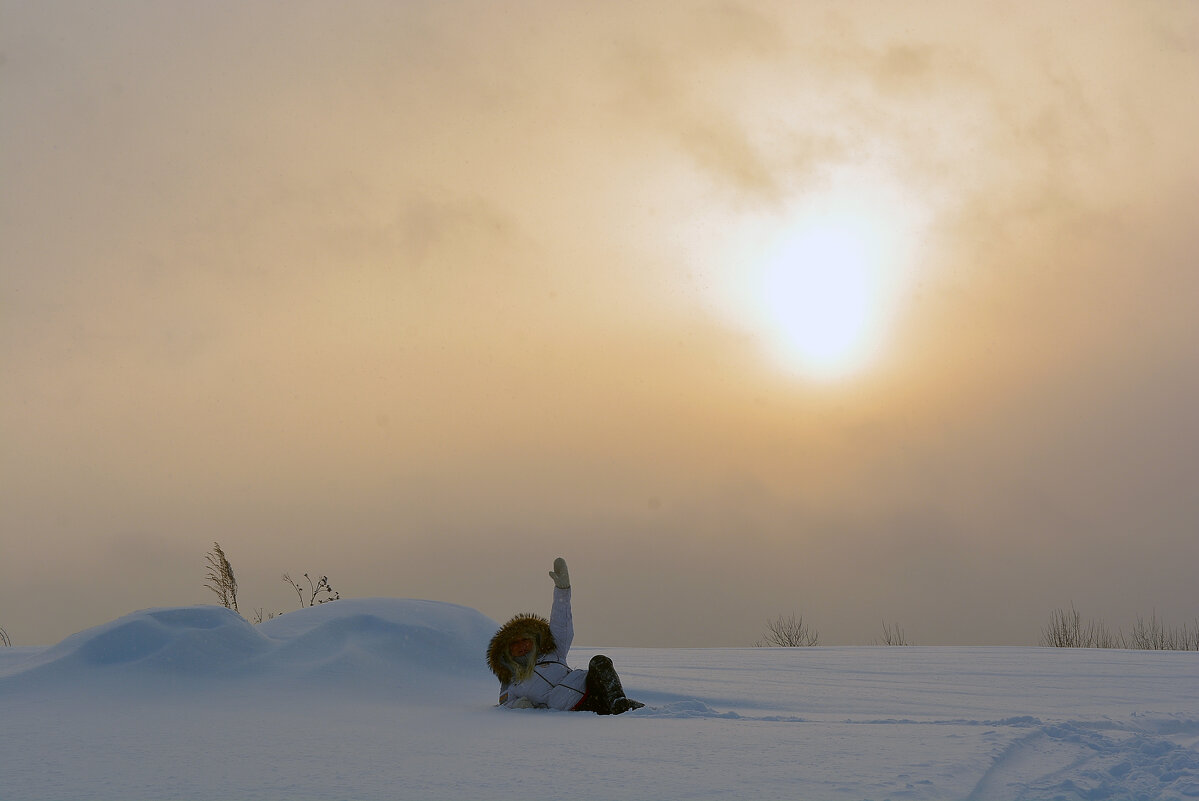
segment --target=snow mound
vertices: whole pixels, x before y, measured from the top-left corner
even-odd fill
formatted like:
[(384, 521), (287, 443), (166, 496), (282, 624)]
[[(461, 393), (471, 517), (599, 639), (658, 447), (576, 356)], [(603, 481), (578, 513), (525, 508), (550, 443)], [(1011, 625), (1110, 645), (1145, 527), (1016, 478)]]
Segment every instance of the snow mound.
[(156, 673), (203, 674), (226, 673), (265, 653), (270, 645), (249, 623), (231, 610), (214, 606), (147, 609), (129, 614), (110, 622), (74, 634), (29, 660), (9, 666), (9, 676), (64, 677), (98, 677), (105, 674), (149, 671)]
[(345, 599), (289, 613), (254, 627), (232, 610), (209, 605), (141, 610), (68, 637), (57, 645), (0, 667), (0, 682), (71, 679), (81, 682), (101, 680), (130, 682), (155, 677), (171, 680), (186, 678), (227, 679), (234, 676), (272, 679), (284, 675), (360, 683), (364, 681), (408, 685), (434, 676), (452, 679), (472, 675), (485, 677), (484, 651), (498, 625), (475, 610), (453, 604), (407, 599)]
[(419, 676), (423, 682), (433, 677), (457, 680), (465, 676), (488, 676), (484, 662), (486, 646), (499, 625), (474, 609), (447, 603), (408, 599), (343, 599), (279, 616), (256, 627), (275, 647), (262, 661), (273, 672), (362, 680), (377, 679), (390, 683), (407, 683)]

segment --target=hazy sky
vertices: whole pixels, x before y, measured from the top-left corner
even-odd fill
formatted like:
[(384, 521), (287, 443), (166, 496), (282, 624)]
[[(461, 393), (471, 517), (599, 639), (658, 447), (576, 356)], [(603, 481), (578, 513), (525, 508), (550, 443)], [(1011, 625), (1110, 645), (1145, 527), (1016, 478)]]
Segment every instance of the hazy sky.
[(1199, 617), (1199, 66), (1197, 3), (431, 2), (0, 2), (0, 622), (16, 644), (43, 644), (138, 608), (215, 602), (203, 585), (205, 551), (218, 539), (240, 578), (242, 612), (295, 608), (281, 572), (325, 574), (344, 596), (409, 596), (468, 604), (499, 620), (519, 611), (549, 611), (551, 559), (565, 555), (574, 577), (577, 636), (582, 645), (751, 645), (775, 615), (801, 613), (828, 643), (871, 643), (891, 621), (919, 644), (1035, 644), (1051, 610), (1069, 605), (1118, 627), (1154, 612), (1175, 624)]

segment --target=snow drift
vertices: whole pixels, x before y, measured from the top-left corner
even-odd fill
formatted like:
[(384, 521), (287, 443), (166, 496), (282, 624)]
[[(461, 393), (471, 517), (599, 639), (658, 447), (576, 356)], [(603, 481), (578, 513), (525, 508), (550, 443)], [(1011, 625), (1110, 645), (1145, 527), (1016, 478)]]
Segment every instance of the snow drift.
[[(620, 669), (627, 689), (650, 706), (616, 718), (538, 710), (503, 710), (494, 706), (497, 685), (482, 660), (496, 623), (474, 610), (450, 604), (400, 599), (343, 599), (252, 626), (229, 610), (208, 606), (143, 610), (76, 634), (49, 648), (0, 648), (0, 799), (447, 799), (676, 798), (1179, 799), (1199, 797), (1199, 655), (1180, 653), (1014, 648), (605, 649)], [(575, 648), (570, 662), (583, 666), (596, 649)]]
[(479, 658), (497, 624), (474, 610), (450, 604), (408, 599), (347, 599), (283, 615), (255, 626), (231, 610), (216, 605), (142, 610), (68, 637), (52, 648), (36, 650), (0, 669), (0, 692), (7, 685), (49, 679), (69, 683), (101, 681), (126, 685), (135, 675), (141, 682), (187, 678), (208, 681), (224, 679), (334, 678), (417, 686), (423, 691), (450, 678), (479, 673)]

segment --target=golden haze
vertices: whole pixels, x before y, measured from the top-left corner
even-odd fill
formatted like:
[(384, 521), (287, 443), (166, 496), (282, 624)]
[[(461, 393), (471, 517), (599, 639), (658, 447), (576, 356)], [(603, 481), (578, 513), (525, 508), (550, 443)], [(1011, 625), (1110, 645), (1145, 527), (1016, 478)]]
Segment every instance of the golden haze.
[[(18, 644), (44, 643), (139, 607), (212, 601), (202, 587), (203, 553), (218, 539), (238, 570), (244, 607), (290, 608), (280, 572), (322, 571), (347, 595), (407, 595), (469, 604), (498, 619), (547, 606), (546, 568), (561, 553), (575, 575), (579, 638), (589, 644), (736, 645), (754, 642), (768, 617), (799, 610), (833, 643), (871, 642), (885, 617), (921, 643), (1033, 643), (1050, 609), (1070, 604), (1117, 625), (1152, 611), (1176, 621), (1193, 619), (1199, 460), (1196, 241), (1199, 14), (1191, 4), (843, 4), (273, 3), (74, 6), (2, 2), (0, 13), (0, 305), (0, 622)], [(790, 210), (827, 195), (845, 171), (878, 177), (919, 211), (911, 267), (867, 365), (828, 382), (781, 368), (735, 294), (762, 266), (745, 256)]]

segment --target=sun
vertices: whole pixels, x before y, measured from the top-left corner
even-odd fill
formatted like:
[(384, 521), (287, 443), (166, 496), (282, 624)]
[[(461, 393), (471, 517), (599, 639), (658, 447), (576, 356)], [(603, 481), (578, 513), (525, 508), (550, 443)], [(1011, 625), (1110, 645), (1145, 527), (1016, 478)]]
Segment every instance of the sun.
[(892, 185), (878, 177), (844, 176), (821, 191), (799, 201), (757, 228), (761, 239), (740, 264), (737, 314), (783, 369), (818, 380), (836, 380), (858, 373), (872, 363), (882, 349), (904, 293), (911, 283), (914, 246), (920, 227), (920, 209)]
[(869, 354), (883, 300), (874, 231), (857, 219), (810, 219), (788, 235), (762, 271), (759, 292), (763, 324), (770, 329), (779, 355), (818, 376), (834, 376), (855, 369)]

